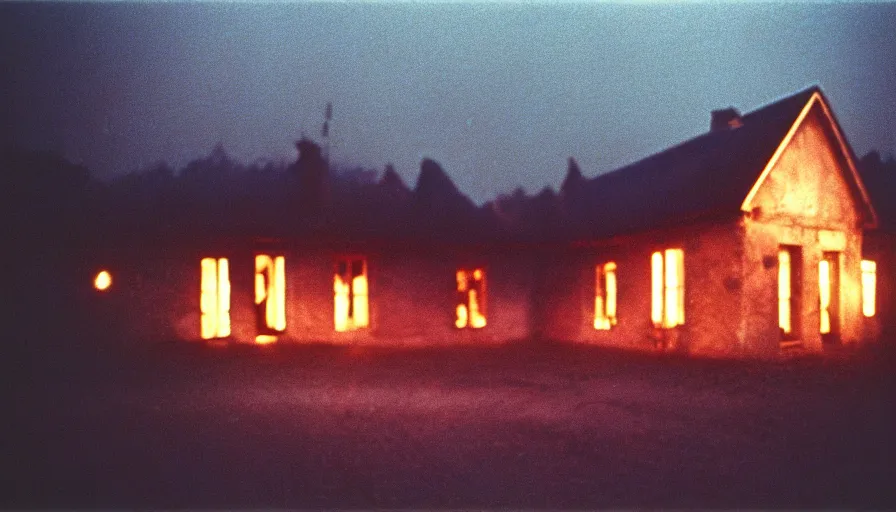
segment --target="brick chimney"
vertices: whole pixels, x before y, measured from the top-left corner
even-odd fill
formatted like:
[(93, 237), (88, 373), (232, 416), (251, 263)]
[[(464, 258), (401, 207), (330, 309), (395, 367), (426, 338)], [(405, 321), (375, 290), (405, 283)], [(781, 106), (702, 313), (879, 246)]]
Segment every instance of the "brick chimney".
[(711, 122), (710, 131), (714, 132), (716, 131), (737, 128), (743, 125), (739, 111), (733, 107), (711, 111)]

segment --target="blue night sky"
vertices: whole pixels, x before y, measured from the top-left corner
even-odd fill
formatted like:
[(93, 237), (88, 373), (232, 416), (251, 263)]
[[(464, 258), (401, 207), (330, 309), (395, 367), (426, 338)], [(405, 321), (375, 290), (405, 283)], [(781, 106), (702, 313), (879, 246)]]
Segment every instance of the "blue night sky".
[(521, 185), (530, 192), (561, 183), (569, 155), (576, 158), (587, 177), (609, 171), (708, 130), (710, 110), (733, 105), (745, 112), (813, 84), (822, 86), (858, 156), (873, 149), (896, 154), (896, 3), (883, 4), (495, 4), (211, 3), (19, 4), (0, 4), (0, 98), (1, 142), (58, 151), (103, 177), (145, 168), (162, 159), (176, 166), (206, 154), (219, 141), (237, 160), (295, 159), (294, 141), (303, 133), (318, 139), (326, 102), (333, 102), (333, 161), (381, 169), (389, 161), (412, 186), (424, 156), (438, 160), (463, 191), (479, 203)]

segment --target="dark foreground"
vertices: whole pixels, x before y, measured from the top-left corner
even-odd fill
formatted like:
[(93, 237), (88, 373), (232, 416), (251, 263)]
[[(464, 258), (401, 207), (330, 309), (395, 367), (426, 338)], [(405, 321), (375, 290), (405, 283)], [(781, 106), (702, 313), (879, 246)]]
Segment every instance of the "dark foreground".
[(83, 355), (70, 348), (21, 364), (15, 372), (6, 431), (1, 507), (323, 507), (332, 508), (383, 507), (587, 508), (600, 507), (896, 507), (896, 406), (892, 358), (879, 351), (849, 357), (803, 358), (771, 363), (687, 360), (617, 353), (588, 347), (516, 347), (417, 351), (311, 347), (208, 348), (181, 344), (145, 348), (133, 356)]

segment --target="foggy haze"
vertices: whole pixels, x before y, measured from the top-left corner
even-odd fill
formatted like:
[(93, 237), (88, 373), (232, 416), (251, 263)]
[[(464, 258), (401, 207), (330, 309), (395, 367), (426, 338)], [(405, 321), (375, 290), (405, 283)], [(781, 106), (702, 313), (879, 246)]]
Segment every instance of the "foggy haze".
[(617, 168), (708, 130), (710, 110), (734, 106), (746, 112), (813, 84), (821, 85), (856, 153), (896, 151), (896, 4), (861, 5), (737, 4), (666, 5), (400, 4), (40, 4), (0, 4), (0, 59), (5, 72), (0, 81), (0, 119), (4, 119), (2, 141), (30, 148), (56, 150), (101, 178), (146, 168), (163, 159), (176, 167), (205, 154), (219, 141), (235, 158), (248, 162), (261, 158), (295, 160), (294, 143), (303, 133), (318, 141), (327, 101), (335, 108), (330, 130), (333, 162), (381, 170), (390, 161), (406, 182), (415, 182), (423, 157), (437, 160), (462, 191), (478, 203), (522, 185), (528, 192), (561, 185), (569, 155), (576, 158), (587, 177)]

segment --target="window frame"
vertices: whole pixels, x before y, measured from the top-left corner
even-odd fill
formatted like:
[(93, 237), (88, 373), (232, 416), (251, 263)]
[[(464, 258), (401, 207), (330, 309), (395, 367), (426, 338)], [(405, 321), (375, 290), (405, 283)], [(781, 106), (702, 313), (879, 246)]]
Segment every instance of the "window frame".
[(877, 264), (876, 260), (862, 259), (860, 263), (860, 267), (862, 294), (862, 313), (865, 318), (874, 318), (877, 314)]
[(200, 337), (204, 340), (210, 340), (228, 338), (232, 333), (232, 325), (230, 312), (231, 302), (231, 287), (229, 271), (229, 259), (225, 257), (205, 257), (200, 260), (201, 273), (200, 278)]
[(256, 342), (270, 342), (276, 340), (276, 336), (286, 331), (286, 295), (285, 258), (283, 254), (277, 253), (255, 253), (254, 291), (254, 302), (255, 306), (257, 331)]
[[(335, 332), (349, 332), (370, 328), (370, 288), (369, 267), (368, 258), (362, 255), (343, 255), (335, 257), (333, 276), (333, 309), (334, 328)], [(354, 275), (355, 263), (360, 263), (361, 273)], [(343, 307), (345, 312), (345, 319), (339, 317)], [(346, 269), (340, 273), (340, 267), (343, 263)], [(343, 294), (345, 297), (341, 303), (340, 298)], [(358, 281), (362, 276), (363, 280)]]
[[(670, 329), (685, 325), (686, 318), (685, 311), (685, 275), (684, 252), (683, 248), (674, 247), (655, 251), (651, 255), (651, 320), (655, 328)], [(669, 268), (674, 268), (675, 272), (670, 272)], [(671, 303), (675, 306), (673, 310)]]
[[(802, 279), (803, 265), (802, 246), (782, 244), (778, 246), (776, 280), (777, 325), (781, 342), (786, 344), (796, 342), (802, 338), (802, 317), (801, 313), (802, 295)], [(787, 314), (787, 320), (790, 325), (790, 331), (785, 330), (783, 323), (785, 310)], [(782, 296), (783, 283), (787, 281), (787, 297)], [(784, 261), (787, 262), (787, 275), (784, 275)], [(782, 258), (785, 253), (788, 258)]]
[(618, 323), (618, 267), (614, 260), (595, 265), (595, 281), (593, 326), (595, 330), (610, 330)]
[(484, 266), (459, 267), (455, 272), (455, 318), (454, 327), (460, 330), (467, 329), (479, 330), (488, 326), (488, 303), (487, 272)]
[(841, 302), (842, 298), (842, 265), (843, 253), (839, 251), (824, 251), (818, 265), (819, 309), (819, 333), (825, 342), (835, 342), (840, 340), (842, 324)]

